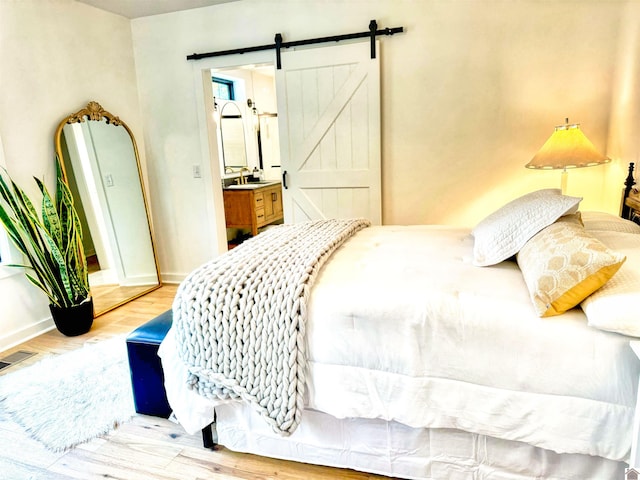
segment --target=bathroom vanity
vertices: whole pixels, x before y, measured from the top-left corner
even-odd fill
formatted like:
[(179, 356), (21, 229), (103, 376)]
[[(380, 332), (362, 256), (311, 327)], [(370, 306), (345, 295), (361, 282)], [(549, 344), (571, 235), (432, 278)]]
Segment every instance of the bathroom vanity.
[(283, 220), (282, 189), (280, 182), (260, 182), (226, 186), (223, 191), (225, 215), (227, 228), (233, 228), (250, 229), (253, 236), (257, 234), (259, 228)]

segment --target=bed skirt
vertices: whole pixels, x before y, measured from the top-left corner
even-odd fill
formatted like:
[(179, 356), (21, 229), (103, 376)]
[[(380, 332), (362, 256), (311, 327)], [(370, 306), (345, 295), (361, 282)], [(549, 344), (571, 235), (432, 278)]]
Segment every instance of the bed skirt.
[(611, 479), (623, 479), (627, 464), (593, 456), (576, 454), (560, 454), (518, 442), (503, 440), (452, 429), (414, 429), (398, 423), (372, 419), (339, 419), (318, 411), (305, 410), (302, 423), (290, 438), (275, 435), (262, 419), (249, 408), (237, 402), (216, 406), (216, 428), (219, 444), (231, 450), (275, 458), (356, 470), (406, 479), (435, 480), (530, 480), (543, 478), (556, 480)]

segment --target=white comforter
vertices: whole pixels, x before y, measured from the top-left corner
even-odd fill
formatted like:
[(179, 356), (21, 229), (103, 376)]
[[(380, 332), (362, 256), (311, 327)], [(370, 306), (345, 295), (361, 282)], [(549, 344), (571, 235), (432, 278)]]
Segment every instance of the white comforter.
[[(446, 427), (526, 443), (561, 453), (583, 453), (620, 461), (629, 457), (636, 388), (640, 369), (626, 337), (589, 328), (580, 309), (561, 316), (541, 319), (535, 315), (520, 271), (513, 261), (482, 268), (471, 265), (472, 240), (467, 229), (427, 226), (386, 226), (364, 229), (347, 242), (327, 261), (312, 290), (307, 325), (309, 365), (307, 406), (339, 418), (358, 417), (394, 420), (413, 427)], [(178, 419), (188, 431), (195, 432), (212, 421), (212, 403), (183, 388), (184, 372), (175, 355), (171, 333), (161, 347), (169, 400)]]

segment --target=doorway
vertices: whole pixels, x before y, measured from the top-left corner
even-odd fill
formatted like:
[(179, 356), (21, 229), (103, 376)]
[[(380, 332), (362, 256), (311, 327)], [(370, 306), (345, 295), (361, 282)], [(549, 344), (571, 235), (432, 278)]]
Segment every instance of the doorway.
[(281, 206), (282, 197), (277, 105), (274, 65), (250, 65), (231, 68), (211, 68), (214, 108), (213, 123), (217, 144), (217, 152), (223, 193), (227, 248), (233, 248), (263, 229), (277, 223), (282, 223)]
[[(276, 94), (273, 100), (273, 112), (278, 116), (263, 120), (277, 126), (279, 135), (277, 152), (280, 162), (275, 174), (264, 173), (267, 178), (282, 179), (282, 196), (285, 223), (328, 218), (368, 217), (374, 224), (381, 224), (380, 96), (379, 73), (379, 59), (371, 59), (369, 45), (366, 41), (282, 52), (282, 69), (275, 71), (274, 81)], [(212, 68), (218, 76), (233, 70), (238, 75), (257, 66), (268, 66), (273, 72), (273, 52), (261, 51), (204, 59), (195, 64), (194, 71), (204, 87), (197, 90), (198, 102), (205, 107), (198, 112), (203, 152), (208, 152), (209, 165), (204, 165), (203, 174), (211, 173), (208, 206), (216, 223), (210, 226), (216, 233), (218, 254), (227, 250), (227, 236), (224, 209), (223, 189), (229, 180), (242, 175), (238, 172), (225, 172), (221, 162), (221, 145), (224, 140), (217, 136), (215, 106), (213, 101)], [(247, 171), (256, 165), (247, 163)]]

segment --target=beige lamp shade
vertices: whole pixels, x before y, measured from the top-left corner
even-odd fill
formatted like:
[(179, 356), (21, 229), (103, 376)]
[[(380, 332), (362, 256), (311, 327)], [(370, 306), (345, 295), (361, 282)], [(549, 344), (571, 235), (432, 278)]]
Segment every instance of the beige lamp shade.
[(557, 126), (551, 136), (526, 166), (526, 168), (537, 169), (560, 169), (575, 168), (593, 166), (605, 163), (610, 162), (610, 159), (598, 152), (594, 146), (581, 131), (578, 124), (568, 125), (568, 119), (565, 125)]

